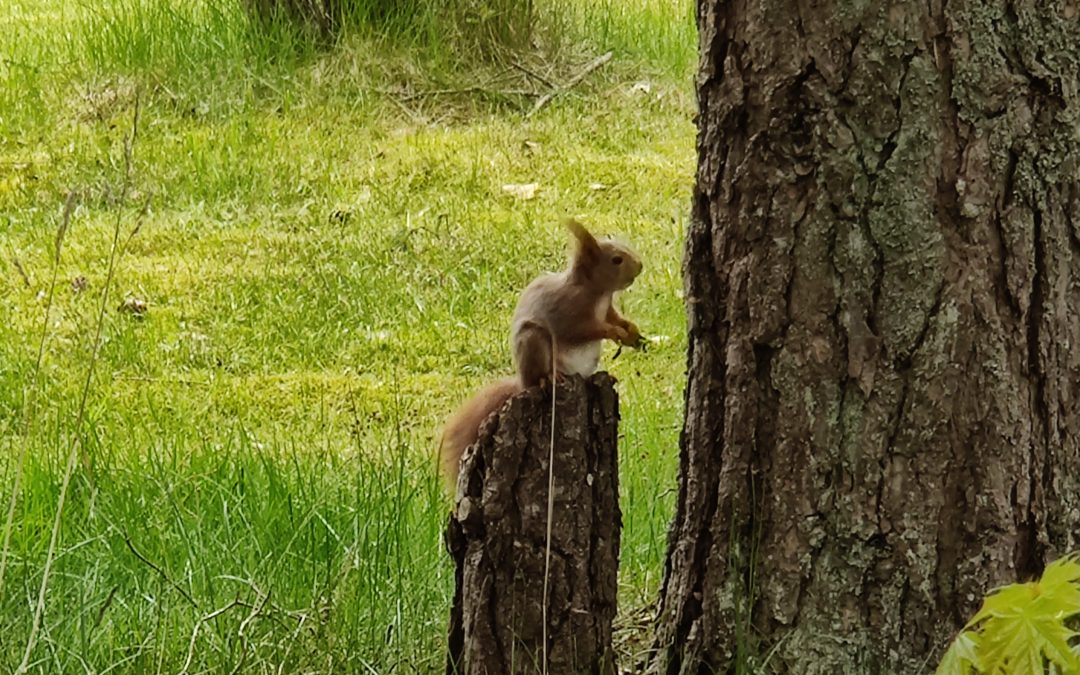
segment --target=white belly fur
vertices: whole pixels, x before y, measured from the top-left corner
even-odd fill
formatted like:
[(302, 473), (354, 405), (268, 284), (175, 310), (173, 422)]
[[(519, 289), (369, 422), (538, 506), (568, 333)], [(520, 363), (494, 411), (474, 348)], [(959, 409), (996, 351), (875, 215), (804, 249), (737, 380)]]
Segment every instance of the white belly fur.
[(595, 341), (569, 349), (560, 350), (558, 370), (563, 374), (588, 376), (594, 373), (598, 366), (602, 345), (601, 341)]
[[(558, 368), (559, 372), (569, 375), (573, 374), (585, 376), (590, 376), (597, 370), (602, 349), (602, 341), (598, 340), (572, 348), (560, 350)], [(611, 294), (601, 297), (595, 308), (595, 315), (598, 322), (604, 322), (612, 301)]]

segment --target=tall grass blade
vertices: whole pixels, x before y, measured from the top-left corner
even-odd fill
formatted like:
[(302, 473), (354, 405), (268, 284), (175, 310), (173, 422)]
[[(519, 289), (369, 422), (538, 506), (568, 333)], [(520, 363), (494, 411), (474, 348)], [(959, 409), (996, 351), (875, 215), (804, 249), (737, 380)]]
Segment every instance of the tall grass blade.
[[(21, 662), (16, 670), (19, 674), (27, 672), (37, 639), (45, 604), (49, 579), (55, 558), (56, 547), (60, 532), (64, 506), (77, 459), (82, 456), (84, 468), (91, 469), (90, 459), (81, 442), (86, 406), (100, 349), (106, 308), (114, 276), (116, 259), (119, 248), (123, 208), (130, 190), (134, 143), (137, 136), (139, 116), (139, 99), (136, 94), (130, 134), (125, 142), (124, 154), (125, 160), (123, 182), (114, 225), (105, 284), (101, 294), (101, 301), (98, 311), (92, 349), (72, 431), (72, 438), (65, 467), (49, 542), (34, 610), (31, 628)], [(88, 472), (88, 478), (92, 479), (92, 474)]]
[(64, 241), (77, 200), (75, 191), (69, 191), (66, 198), (62, 218), (55, 237), (52, 271), (46, 298), (42, 327), (36, 358), (29, 383), (24, 392), (24, 420), (22, 437), (15, 463), (12, 490), (5, 520), (2, 545), (0, 545), (0, 600), (4, 599), (4, 585), (10, 547), (10, 538), (21, 485), (26, 456), (32, 435), (39, 378), (49, 331), (49, 326)]

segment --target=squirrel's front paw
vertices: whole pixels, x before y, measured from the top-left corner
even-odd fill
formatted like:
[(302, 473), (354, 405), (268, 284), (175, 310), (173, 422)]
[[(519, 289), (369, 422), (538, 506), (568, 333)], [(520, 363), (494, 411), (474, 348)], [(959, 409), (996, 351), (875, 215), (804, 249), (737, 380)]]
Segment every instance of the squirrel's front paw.
[(625, 336), (618, 341), (623, 345), (634, 348), (642, 348), (645, 344), (645, 339), (641, 334), (637, 326), (631, 322), (627, 321), (626, 326), (623, 330)]
[(610, 324), (607, 329), (606, 338), (623, 345), (628, 338), (629, 340), (629, 332), (622, 326), (615, 324)]

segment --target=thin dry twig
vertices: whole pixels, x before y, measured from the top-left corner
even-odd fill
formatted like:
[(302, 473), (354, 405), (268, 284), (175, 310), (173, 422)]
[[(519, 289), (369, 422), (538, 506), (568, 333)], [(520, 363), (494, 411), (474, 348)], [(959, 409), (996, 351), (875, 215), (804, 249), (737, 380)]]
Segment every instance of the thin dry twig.
[(586, 77), (612, 59), (613, 52), (608, 51), (588, 64), (564, 85), (546, 94), (539, 99), (527, 115), (527, 117), (535, 114), (549, 103), (557, 96), (566, 92), (580, 84)]
[(153, 195), (151, 192), (146, 197), (136, 217), (135, 224), (122, 245), (121, 244), (119, 255), (123, 256), (132, 240), (140, 231), (148, 213)]
[(277, 671), (278, 675), (282, 675), (284, 671), (284, 667), (291, 653), (293, 646), (297, 644), (301, 632), (304, 628), (307, 620), (307, 615), (301, 615), (296, 628), (287, 641), (287, 647), (285, 653), (282, 658)]
[(494, 89), (479, 85), (463, 87), (421, 91), (409, 94), (398, 94), (400, 100), (406, 102), (419, 99), (433, 97), (453, 95), (476, 94), (498, 95), (507, 97), (520, 96), (527, 96), (534, 97), (539, 95), (536, 91), (524, 89)]
[(13, 256), (12, 261), (16, 270), (27, 288), (31, 288), (32, 284), (27, 273), (21, 263), (21, 262), (17, 256)]
[(270, 600), (271, 593), (267, 592), (263, 596), (261, 601), (257, 606), (253, 604), (250, 608), (251, 610), (247, 617), (243, 620), (238, 628), (238, 635), (246, 641), (246, 629), (254, 619), (260, 616)]
[[(231, 580), (242, 584), (251, 589), (256, 598), (264, 598), (264, 604), (268, 604), (271, 611), (265, 615), (284, 629), (288, 630), (289, 626), (279, 618), (279, 614), (302, 624), (307, 618), (307, 612), (299, 610), (293, 610), (285, 608), (269, 600), (272, 591), (263, 592), (254, 582), (248, 579), (231, 575), (217, 575), (215, 579)], [(253, 610), (255, 606), (242, 601), (241, 605)]]
[(69, 192), (66, 199), (61, 225), (58, 229), (55, 237), (54, 246), (54, 262), (57, 266), (60, 261), (63, 245), (70, 222), (70, 219), (75, 207), (77, 199), (74, 192)]
[(91, 634), (99, 627), (102, 622), (106, 612), (111, 605), (120, 587), (114, 584), (109, 593), (96, 614), (95, 620), (91, 628)]
[(406, 114), (414, 123), (421, 124), (424, 122), (423, 118), (421, 114), (405, 105), (397, 96), (387, 93), (388, 99)]
[(193, 659), (196, 640), (202, 625), (227, 612), (236, 607), (243, 607), (244, 603), (238, 597), (229, 603), (204, 615), (197, 620), (193, 629), (185, 662), (180, 671), (181, 675), (186, 675)]
[(548, 78), (538, 73), (522, 64), (512, 61), (511, 66), (528, 76), (540, 82), (551, 89), (557, 89), (558, 85)]
[(200, 609), (199, 605), (190, 594), (169, 576), (166, 571), (142, 554), (134, 545), (130, 537), (125, 532), (124, 537), (125, 543), (129, 550), (141, 561), (155, 571), (171, 586), (190, 604), (196, 609)]
[(230, 675), (237, 675), (241, 670), (246, 661), (248, 650), (248, 641), (246, 631), (249, 624), (256, 618), (260, 616), (270, 599), (270, 593), (265, 593), (259, 605), (252, 605), (249, 613), (241, 623), (238, 628), (237, 634), (241, 642), (241, 655), (235, 666), (230, 673)]
[(621, 666), (620, 673), (631, 673), (642, 672), (655, 650), (653, 646), (653, 635), (652, 631), (654, 606), (648, 604), (644, 604), (636, 608), (621, 612), (613, 626), (612, 648), (617, 656), (616, 660)]
[(506, 77), (513, 69), (508, 67), (501, 70), (479, 84), (460, 87), (433, 89), (413, 92), (382, 89), (375, 89), (379, 93), (391, 97), (399, 102), (407, 102), (415, 100), (441, 96), (447, 96), (480, 93), (492, 95), (515, 96), (538, 96), (537, 92), (525, 89), (503, 88), (495, 86), (507, 79)]
[(212, 382), (180, 377), (160, 377), (132, 375), (118, 375), (113, 378), (113, 381), (140, 382), (178, 384), (196, 386), (211, 386)]

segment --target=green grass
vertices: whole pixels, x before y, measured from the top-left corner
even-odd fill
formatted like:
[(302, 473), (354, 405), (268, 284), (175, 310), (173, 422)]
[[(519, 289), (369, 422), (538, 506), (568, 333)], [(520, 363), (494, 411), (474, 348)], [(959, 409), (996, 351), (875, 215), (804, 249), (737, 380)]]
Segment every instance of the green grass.
[[(453, 572), (440, 540), (449, 505), (434, 471), (434, 433), (444, 416), (483, 382), (510, 371), (506, 326), (518, 292), (535, 274), (562, 266), (569, 243), (557, 223), (569, 214), (631, 241), (645, 259), (645, 273), (620, 302), (623, 312), (659, 341), (646, 353), (605, 351), (605, 362), (620, 381), (623, 533), (622, 604), (629, 610), (655, 599), (674, 497), (685, 344), (679, 261), (694, 158), (688, 66), (688, 1), (552, 7), (550, 49), (519, 57), (532, 70), (563, 82), (594, 54), (614, 48), (615, 61), (532, 118), (523, 114), (532, 101), (500, 90), (532, 83), (501, 61), (464, 64), (423, 46), (401, 47), (387, 35), (351, 33), (325, 51), (251, 34), (239, 16), (207, 10), (215, 5), (112, 0), (91, 12), (89, 3), (15, 0), (0, 7), (0, 498), (6, 513), (22, 448), (27, 451), (0, 600), (0, 671), (17, 667), (29, 638), (69, 447), (78, 438), (92, 469), (77, 468), (68, 491), (40, 631), (29, 663), (42, 672), (180, 672), (214, 671), (435, 672), (440, 669)], [(88, 371), (118, 209), (125, 240), (147, 196), (151, 209), (117, 262), (83, 422), (76, 427), (80, 393)], [(55, 298), (44, 326), (56, 233), (68, 189), (80, 193), (58, 266)], [(130, 194), (123, 200), (124, 143), (138, 95), (141, 110)], [(503, 192), (504, 183), (540, 182), (539, 196), (526, 202)], [(493, 83), (468, 95), (409, 97), (411, 93), (476, 84)], [(147, 301), (144, 318), (116, 310), (126, 295)], [(37, 351), (44, 334), (46, 351), (35, 380)]]

